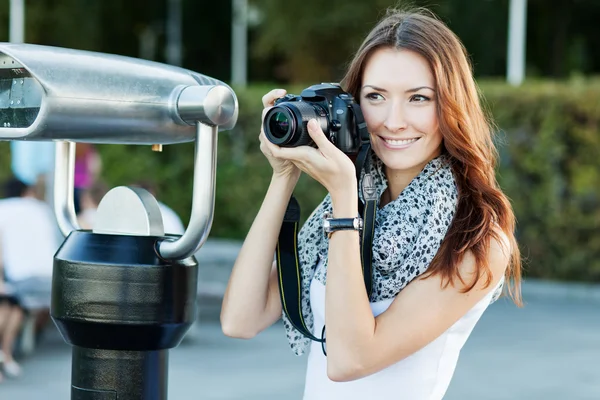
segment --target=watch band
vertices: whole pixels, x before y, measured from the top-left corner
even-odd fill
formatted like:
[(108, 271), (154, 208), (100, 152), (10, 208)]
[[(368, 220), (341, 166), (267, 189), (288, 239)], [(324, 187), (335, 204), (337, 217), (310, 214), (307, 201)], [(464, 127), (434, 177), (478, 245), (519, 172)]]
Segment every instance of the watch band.
[(323, 227), (324, 233), (329, 236), (333, 232), (341, 230), (351, 230), (362, 231), (363, 227), (363, 222), (362, 218), (358, 217), (350, 218), (333, 218), (332, 214), (327, 213), (324, 216)]

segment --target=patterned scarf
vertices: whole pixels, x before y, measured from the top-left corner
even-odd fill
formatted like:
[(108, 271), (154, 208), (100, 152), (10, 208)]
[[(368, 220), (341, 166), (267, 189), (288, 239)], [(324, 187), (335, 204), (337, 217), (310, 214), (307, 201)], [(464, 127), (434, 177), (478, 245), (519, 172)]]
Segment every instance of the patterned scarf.
[[(458, 192), (448, 156), (441, 155), (428, 163), (403, 191), (398, 198), (377, 210), (373, 241), (372, 276), (373, 288), (370, 302), (394, 298), (408, 283), (426, 271), (443, 240), (455, 214), (458, 201)], [(307, 327), (312, 333), (314, 321), (310, 304), (310, 284), (313, 277), (325, 285), (328, 255), (328, 238), (323, 232), (322, 224), (324, 213), (332, 211), (331, 198), (327, 195), (301, 229), (298, 236), (298, 255), (301, 268), (302, 286), (302, 313)], [(361, 184), (366, 172), (370, 173), (376, 183), (378, 200), (387, 187), (387, 181), (381, 161), (372, 151), (361, 176)], [(293, 327), (284, 313), (283, 320), (290, 346), (296, 355), (303, 355), (311, 341)], [(323, 260), (323, 267), (316, 271), (319, 260)]]

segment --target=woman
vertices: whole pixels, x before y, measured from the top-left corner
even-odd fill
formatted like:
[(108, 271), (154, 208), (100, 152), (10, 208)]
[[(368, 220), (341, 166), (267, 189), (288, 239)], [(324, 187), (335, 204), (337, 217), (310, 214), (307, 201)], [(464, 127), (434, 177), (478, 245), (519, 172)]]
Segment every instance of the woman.
[[(310, 347), (304, 399), (363, 399), (367, 398), (442, 399), (451, 380), (461, 348), (487, 306), (497, 298), (506, 280), (512, 299), (520, 305), (520, 254), (514, 237), (515, 219), (509, 202), (496, 183), (494, 168), (497, 155), (492, 140), (492, 125), (480, 106), (478, 92), (466, 54), (458, 38), (440, 21), (426, 11), (391, 11), (369, 34), (351, 63), (341, 86), (359, 102), (370, 134), (372, 155), (367, 171), (375, 177), (379, 200), (373, 247), (373, 294), (368, 298), (362, 275), (358, 230), (334, 231), (327, 239), (322, 233), (323, 212), (332, 211), (334, 218), (355, 218), (360, 197), (353, 162), (330, 142), (313, 120), (307, 127), (317, 147), (278, 148), (260, 134), (261, 149), (273, 168), (273, 176), (265, 198), (236, 261), (224, 298), (221, 320), (225, 335), (249, 339), (281, 318), (282, 310), (273, 255), (286, 206), (302, 170), (318, 181), (330, 192), (301, 229), (298, 241), (302, 273), (310, 280), (301, 312), (315, 335), (319, 336), (326, 320), (326, 356), (316, 341)], [(296, 355), (303, 354), (310, 344), (284, 319), (288, 338)], [(273, 90), (262, 98), (266, 108), (286, 91)]]

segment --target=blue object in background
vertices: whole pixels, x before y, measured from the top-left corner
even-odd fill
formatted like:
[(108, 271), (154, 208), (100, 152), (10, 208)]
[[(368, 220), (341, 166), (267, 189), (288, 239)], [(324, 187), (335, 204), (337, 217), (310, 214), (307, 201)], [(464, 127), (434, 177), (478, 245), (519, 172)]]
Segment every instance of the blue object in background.
[(28, 185), (32, 185), (36, 183), (37, 179), (40, 174), (47, 174), (53, 172), (55, 146), (53, 142), (39, 142), (11, 141), (11, 169), (16, 178)]

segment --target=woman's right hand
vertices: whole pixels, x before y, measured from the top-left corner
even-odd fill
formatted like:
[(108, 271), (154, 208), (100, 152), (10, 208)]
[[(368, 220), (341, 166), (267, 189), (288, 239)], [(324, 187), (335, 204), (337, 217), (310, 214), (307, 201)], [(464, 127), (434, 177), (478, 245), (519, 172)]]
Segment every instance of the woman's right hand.
[(266, 137), (264, 133), (263, 126), (264, 117), (269, 109), (274, 106), (275, 100), (284, 96), (287, 92), (283, 89), (274, 89), (263, 96), (262, 101), (264, 108), (262, 113), (261, 128), (259, 137), (260, 143), (260, 149), (268, 160), (273, 170), (274, 177), (279, 177), (298, 180), (301, 172), (299, 168), (294, 165), (291, 161), (278, 158), (273, 156), (272, 149), (277, 146), (270, 142)]

